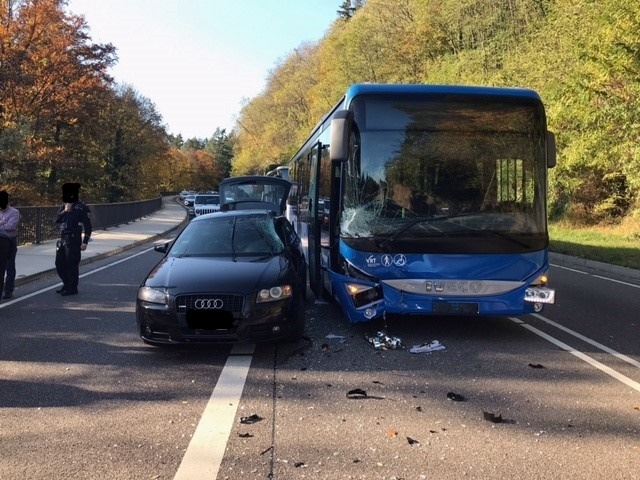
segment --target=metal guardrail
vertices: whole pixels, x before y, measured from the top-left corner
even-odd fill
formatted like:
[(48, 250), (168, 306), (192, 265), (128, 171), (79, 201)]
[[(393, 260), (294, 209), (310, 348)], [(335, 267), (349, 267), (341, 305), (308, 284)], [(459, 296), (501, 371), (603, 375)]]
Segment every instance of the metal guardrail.
[[(93, 230), (101, 230), (128, 223), (160, 210), (162, 206), (162, 196), (154, 199), (148, 200), (110, 204), (88, 204), (91, 211), (91, 217)], [(21, 216), (21, 221), (17, 236), (18, 245), (37, 244), (59, 238), (59, 231), (54, 223), (60, 206), (47, 206), (23, 207), (17, 206)]]

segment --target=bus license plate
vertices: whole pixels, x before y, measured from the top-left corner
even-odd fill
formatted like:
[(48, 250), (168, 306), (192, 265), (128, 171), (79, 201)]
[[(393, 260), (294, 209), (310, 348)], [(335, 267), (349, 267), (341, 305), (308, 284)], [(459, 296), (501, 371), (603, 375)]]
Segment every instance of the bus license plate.
[(433, 312), (440, 314), (471, 314), (475, 315), (479, 314), (479, 304), (470, 302), (456, 302), (434, 301), (433, 304)]

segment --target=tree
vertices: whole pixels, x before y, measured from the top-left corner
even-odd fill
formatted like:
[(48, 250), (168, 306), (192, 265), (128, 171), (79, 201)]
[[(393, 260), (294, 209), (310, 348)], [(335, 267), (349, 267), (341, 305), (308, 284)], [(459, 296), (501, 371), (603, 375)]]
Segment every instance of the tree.
[(232, 166), (231, 166), (234, 155), (234, 146), (233, 148), (234, 139), (234, 135), (228, 136), (225, 129), (217, 128), (212, 136), (205, 145), (204, 150), (214, 158), (216, 163), (223, 178), (230, 176)]
[(0, 138), (13, 138), (14, 148), (3, 155), (0, 161), (0, 175), (7, 168), (11, 170), (14, 182), (30, 192), (33, 199), (58, 193), (59, 170), (63, 169), (70, 152), (70, 145), (64, 142), (64, 132), (80, 121), (85, 111), (91, 111), (94, 98), (111, 85), (111, 79), (106, 72), (115, 60), (115, 48), (110, 44), (91, 44), (84, 18), (65, 14), (65, 0), (30, 0), (16, 1), (0, 0), (0, 127)]

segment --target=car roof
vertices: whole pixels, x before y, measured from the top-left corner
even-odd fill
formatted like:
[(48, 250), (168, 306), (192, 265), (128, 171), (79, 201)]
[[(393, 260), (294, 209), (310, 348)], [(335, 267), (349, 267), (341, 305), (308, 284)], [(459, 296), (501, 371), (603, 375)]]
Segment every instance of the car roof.
[(255, 209), (240, 209), (242, 210), (222, 211), (201, 215), (196, 217), (192, 219), (190, 223), (203, 221), (207, 221), (209, 219), (221, 219), (233, 217), (267, 216), (273, 218), (274, 216), (274, 212), (268, 209), (261, 209), (263, 210)]
[[(238, 210), (242, 210), (267, 209), (281, 215), (286, 211), (286, 203), (292, 184), (287, 180), (277, 177), (251, 175), (246, 176), (230, 177), (219, 183), (219, 192), (221, 200), (221, 211)], [(263, 197), (252, 196), (252, 192), (262, 192)], [(245, 194), (246, 198), (241, 198), (238, 194)], [(267, 198), (263, 198), (265, 194)]]

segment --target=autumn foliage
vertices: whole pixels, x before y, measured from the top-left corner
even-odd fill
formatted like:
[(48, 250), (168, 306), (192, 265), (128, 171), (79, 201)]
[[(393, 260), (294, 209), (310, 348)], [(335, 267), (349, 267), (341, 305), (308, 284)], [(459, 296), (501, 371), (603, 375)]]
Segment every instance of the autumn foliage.
[[(192, 171), (190, 158), (181, 148), (182, 141), (167, 134), (162, 118), (151, 101), (138, 94), (132, 86), (116, 84), (108, 72), (117, 60), (117, 52), (112, 44), (92, 43), (89, 27), (83, 17), (68, 12), (65, 0), (0, 0), (0, 188), (10, 192), (12, 202), (21, 205), (38, 205), (58, 202), (61, 183), (72, 181), (81, 182), (84, 200), (94, 202), (115, 202), (155, 197), (162, 192), (174, 192), (189, 186), (202, 170), (216, 164), (216, 159), (210, 156), (207, 167), (198, 162), (198, 171)], [(217, 168), (216, 175), (207, 177), (215, 182), (226, 173)], [(225, 132), (221, 132), (223, 142), (227, 140)], [(220, 158), (220, 166), (229, 161)]]
[(553, 218), (567, 218), (586, 223), (619, 221), (626, 217), (640, 217), (640, 2), (635, 0), (438, 0), (369, 0), (342, 3), (337, 18), (317, 44), (304, 44), (290, 53), (272, 70), (264, 91), (245, 105), (238, 118), (234, 173), (259, 172), (264, 165), (285, 162), (297, 150), (319, 120), (336, 104), (350, 84), (362, 82), (455, 84), (529, 87), (538, 91), (547, 107), (550, 129), (556, 133), (558, 148), (558, 166), (550, 172), (550, 212)]

